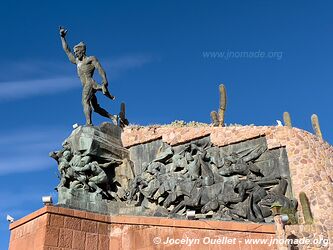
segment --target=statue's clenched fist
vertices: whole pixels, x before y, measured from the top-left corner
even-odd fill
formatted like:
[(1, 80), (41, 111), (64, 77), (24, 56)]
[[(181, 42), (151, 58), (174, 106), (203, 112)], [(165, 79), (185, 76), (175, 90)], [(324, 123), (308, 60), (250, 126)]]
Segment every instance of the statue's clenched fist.
[(59, 28), (59, 33), (61, 37), (65, 37), (67, 33), (67, 30), (63, 29), (65, 28), (61, 26)]

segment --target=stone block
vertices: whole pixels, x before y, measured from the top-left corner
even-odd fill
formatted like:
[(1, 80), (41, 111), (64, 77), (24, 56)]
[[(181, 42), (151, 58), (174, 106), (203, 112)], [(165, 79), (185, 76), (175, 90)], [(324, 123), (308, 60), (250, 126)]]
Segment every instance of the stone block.
[(59, 242), (59, 237), (60, 229), (55, 227), (49, 226), (46, 227), (45, 238), (45, 246), (53, 246), (57, 247)]
[(86, 242), (86, 233), (82, 231), (73, 230), (73, 238), (72, 245), (73, 249), (82, 250), (86, 249), (85, 248)]
[(98, 235), (98, 249), (100, 250), (109, 249), (110, 237), (107, 235)]
[(67, 229), (61, 228), (63, 229), (60, 229), (59, 239), (59, 243), (58, 246), (64, 248), (70, 248), (72, 247), (73, 237), (73, 230)]
[(76, 230), (80, 230), (81, 228), (81, 223), (82, 219), (74, 217), (71, 217), (69, 216), (64, 218), (64, 227), (69, 229)]
[(53, 214), (51, 215), (50, 216), (50, 226), (57, 227), (64, 227), (64, 217), (59, 215)]
[(86, 240), (85, 249), (98, 249), (98, 234), (94, 234), (88, 233), (86, 235)]
[(81, 231), (92, 233), (97, 233), (97, 222), (95, 221), (86, 220), (82, 220), (81, 223)]

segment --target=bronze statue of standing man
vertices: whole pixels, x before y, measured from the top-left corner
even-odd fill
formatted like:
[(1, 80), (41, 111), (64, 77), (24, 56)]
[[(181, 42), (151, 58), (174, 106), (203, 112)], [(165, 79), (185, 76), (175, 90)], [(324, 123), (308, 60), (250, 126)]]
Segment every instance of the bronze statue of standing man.
[[(111, 119), (116, 126), (117, 124), (117, 116), (109, 113), (98, 104), (97, 99), (95, 93), (98, 91), (102, 91), (103, 94), (113, 100), (116, 98), (112, 95), (111, 95), (108, 89), (108, 83), (107, 79), (106, 74), (96, 57), (86, 55), (86, 45), (82, 42), (74, 46), (74, 56), (69, 47), (65, 38), (67, 31), (62, 27), (60, 27), (60, 35), (63, 48), (69, 59), (72, 63), (77, 65), (77, 69), (78, 75), (82, 83), (83, 88), (82, 95), (82, 103), (85, 116), (86, 120), (86, 125), (92, 125), (92, 118), (91, 120), (92, 110), (103, 116)], [(97, 84), (97, 82), (93, 79), (93, 75), (96, 68), (97, 69), (102, 79), (102, 85)]]

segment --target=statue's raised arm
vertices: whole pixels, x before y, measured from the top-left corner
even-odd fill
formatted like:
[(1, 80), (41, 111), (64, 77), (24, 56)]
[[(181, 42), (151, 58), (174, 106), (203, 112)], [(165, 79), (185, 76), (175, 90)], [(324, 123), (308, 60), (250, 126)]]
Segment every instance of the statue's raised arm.
[(62, 46), (64, 50), (70, 61), (71, 62), (74, 64), (76, 64), (76, 60), (75, 57), (71, 51), (69, 47), (65, 38), (66, 34), (67, 34), (67, 30), (66, 30), (62, 27), (60, 25), (59, 30), (59, 32), (62, 44)]

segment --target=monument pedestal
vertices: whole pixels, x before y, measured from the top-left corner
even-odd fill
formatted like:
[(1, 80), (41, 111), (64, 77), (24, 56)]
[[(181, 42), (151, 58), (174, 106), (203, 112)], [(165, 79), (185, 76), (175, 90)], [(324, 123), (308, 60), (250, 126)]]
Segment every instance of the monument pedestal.
[(166, 218), (153, 217), (127, 216), (110, 216), (78, 210), (54, 206), (46, 206), (33, 213), (11, 224), (10, 225), (11, 234), (9, 250), (56, 250), (69, 249), (96, 250), (121, 249), (125, 250), (140, 249), (236, 249), (275, 249), (267, 244), (246, 244), (246, 239), (270, 239), (275, 237), (274, 224), (243, 223), (227, 221), (185, 220), (178, 220)]
[[(121, 145), (119, 132), (111, 144), (112, 138), (106, 138), (113, 126), (103, 125), (100, 129), (80, 128), (73, 132), (69, 141), (82, 156), (91, 155), (104, 164), (111, 152), (113, 158), (124, 158), (122, 165), (116, 167), (113, 181), (121, 184), (116, 188), (119, 199), (126, 190), (119, 187), (129, 187), (129, 181), (142, 173), (144, 162), (151, 162), (156, 159), (159, 151), (167, 144), (177, 152), (184, 143), (205, 141), (208, 136), (214, 147), (219, 147), (228, 152), (240, 151), (236, 147), (255, 141), (259, 142), (266, 138), (267, 149), (257, 164), (261, 167), (273, 167), (271, 173), (276, 174), (276, 162), (281, 163), (280, 174), (287, 179), (291, 188), (286, 193), (297, 198), (302, 191), (307, 195), (314, 223), (305, 225), (308, 214), (304, 213), (302, 201), (298, 200), (300, 205), (297, 212), (296, 224), (283, 226), (248, 222), (213, 220), (185, 220), (186, 214), (182, 214), (182, 220), (163, 217), (148, 217), (150, 213), (143, 213), (142, 209), (153, 210), (145, 202), (133, 207), (120, 205), (124, 202), (111, 199), (106, 210), (98, 195), (90, 194), (82, 201), (83, 193), (62, 190), (60, 194), (59, 206), (47, 206), (11, 224), (10, 250), (46, 249), (50, 250), (71, 249), (199, 249), (286, 249), (283, 245), (270, 244), (270, 239), (321, 239), (326, 240), (308, 245), (298, 244), (299, 249), (315, 248), (330, 249), (333, 241), (332, 185), (333, 147), (311, 134), (296, 128), (278, 127), (204, 127), (200, 128), (190, 127), (163, 127), (125, 128), (121, 136)], [(208, 148), (211, 157), (215, 156), (212, 148)], [(143, 193), (148, 197), (152, 188)], [(268, 158), (269, 164), (262, 165)], [(76, 209), (63, 208), (65, 207), (75, 207)], [(198, 147), (207, 144), (199, 143)], [(211, 194), (207, 191), (202, 194)], [(133, 160), (133, 166), (129, 162)]]

